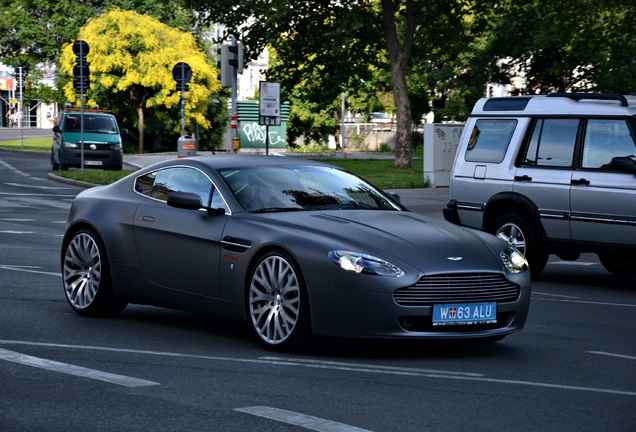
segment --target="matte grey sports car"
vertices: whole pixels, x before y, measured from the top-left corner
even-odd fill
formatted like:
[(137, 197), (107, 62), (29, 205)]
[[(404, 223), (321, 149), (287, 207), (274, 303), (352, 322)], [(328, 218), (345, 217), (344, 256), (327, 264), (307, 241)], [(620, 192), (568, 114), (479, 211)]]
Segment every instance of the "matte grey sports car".
[(109, 316), (119, 313), (131, 302), (248, 320), (259, 340), (270, 348), (289, 348), (307, 341), (311, 335), (356, 338), (444, 338), (497, 340), (524, 327), (529, 305), (530, 275), (525, 258), (514, 247), (492, 235), (422, 216), (406, 210), (395, 198), (354, 175), (334, 166), (297, 158), (268, 156), (222, 155), (168, 160), (146, 167), (113, 184), (85, 190), (76, 197), (70, 210), (61, 252), (64, 291), (71, 308), (83, 315)]

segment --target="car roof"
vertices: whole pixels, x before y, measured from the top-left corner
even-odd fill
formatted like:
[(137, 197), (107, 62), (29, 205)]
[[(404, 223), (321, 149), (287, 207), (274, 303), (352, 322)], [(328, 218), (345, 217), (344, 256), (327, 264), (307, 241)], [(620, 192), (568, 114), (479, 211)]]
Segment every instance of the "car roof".
[(586, 93), (554, 93), (547, 95), (537, 95), (502, 97), (482, 98), (474, 106), (471, 116), (509, 116), (550, 115), (583, 115), (636, 116), (636, 102), (634, 98), (618, 94)]
[(216, 170), (223, 169), (244, 167), (267, 166), (326, 166), (333, 167), (331, 165), (320, 162), (298, 157), (292, 157), (269, 155), (248, 155), (226, 154), (195, 156), (186, 158), (174, 159), (157, 163), (150, 166), (147, 168), (158, 168), (177, 165), (188, 165), (198, 167), (206, 166)]

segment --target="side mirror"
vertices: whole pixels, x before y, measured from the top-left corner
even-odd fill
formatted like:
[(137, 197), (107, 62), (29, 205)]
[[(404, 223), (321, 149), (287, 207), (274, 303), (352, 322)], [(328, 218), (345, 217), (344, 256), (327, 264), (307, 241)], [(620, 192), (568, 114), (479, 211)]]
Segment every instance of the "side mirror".
[(399, 203), (401, 203), (401, 199), (398, 193), (392, 192), (386, 192), (392, 199)]
[(614, 157), (611, 161), (610, 165), (610, 169), (615, 171), (631, 173), (636, 175), (636, 161), (629, 157)]
[(128, 129), (124, 129), (126, 128), (120, 130), (120, 135), (128, 135), (129, 133)]
[(173, 192), (168, 195), (167, 204), (172, 207), (184, 209), (189, 210), (197, 210), (203, 207), (201, 199), (199, 195), (189, 192)]
[(55, 133), (61, 133), (61, 129), (60, 128), (58, 125), (55, 125), (52, 130)]

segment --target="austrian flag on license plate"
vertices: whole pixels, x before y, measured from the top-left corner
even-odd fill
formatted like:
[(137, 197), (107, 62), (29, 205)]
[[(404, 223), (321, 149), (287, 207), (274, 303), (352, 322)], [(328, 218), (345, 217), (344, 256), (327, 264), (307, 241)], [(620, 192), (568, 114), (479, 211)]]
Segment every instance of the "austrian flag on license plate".
[(433, 312), (432, 323), (434, 326), (447, 325), (460, 325), (479, 324), (496, 323), (497, 307), (497, 302), (489, 302), (485, 303), (438, 304), (433, 306)]

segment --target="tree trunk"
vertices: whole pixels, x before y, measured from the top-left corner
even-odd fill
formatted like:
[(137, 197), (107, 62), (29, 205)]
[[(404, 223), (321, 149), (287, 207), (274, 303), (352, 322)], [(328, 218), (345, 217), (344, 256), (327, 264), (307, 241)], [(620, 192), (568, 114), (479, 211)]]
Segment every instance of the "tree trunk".
[(141, 154), (143, 153), (144, 145), (144, 113), (142, 105), (137, 107), (138, 118), (139, 122), (138, 123), (139, 143), (138, 144), (138, 153)]
[(391, 83), (396, 109), (397, 125), (395, 166), (409, 168), (413, 167), (412, 136), (412, 125), (410, 101), (406, 81), (407, 68), (415, 31), (415, 21), (418, 10), (422, 7), (422, 3), (416, 5), (413, 0), (406, 0), (406, 19), (404, 35), (404, 41), (401, 43), (398, 37), (395, 6), (393, 0), (381, 0), (383, 15), (383, 22), (391, 68)]

